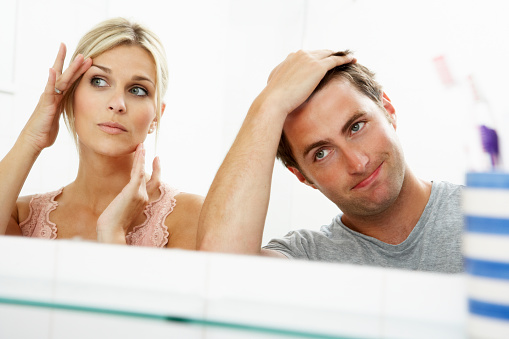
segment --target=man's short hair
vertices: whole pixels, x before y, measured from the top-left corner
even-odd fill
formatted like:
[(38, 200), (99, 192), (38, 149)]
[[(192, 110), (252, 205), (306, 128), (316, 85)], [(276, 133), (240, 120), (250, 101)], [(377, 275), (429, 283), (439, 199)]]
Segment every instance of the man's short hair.
[[(348, 63), (336, 67), (328, 71), (307, 100), (307, 101), (316, 93), (325, 87), (331, 80), (339, 78), (344, 79), (353, 85), (360, 93), (365, 95), (382, 108), (383, 108), (383, 104), (382, 95), (383, 93), (381, 85), (374, 80), (375, 74), (364, 66), (358, 63)], [(282, 133), (277, 152), (277, 158), (287, 167), (294, 167), (300, 170), (284, 132)], [(344, 56), (351, 53), (347, 50), (334, 53), (333, 55), (340, 56)]]

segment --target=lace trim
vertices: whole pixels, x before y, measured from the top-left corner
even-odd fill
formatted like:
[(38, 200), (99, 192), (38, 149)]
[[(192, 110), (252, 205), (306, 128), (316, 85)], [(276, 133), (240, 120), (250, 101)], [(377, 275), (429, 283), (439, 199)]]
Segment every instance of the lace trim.
[(49, 220), (49, 214), (57, 208), (58, 204), (55, 200), (56, 197), (62, 193), (63, 187), (56, 191), (43, 194), (37, 194), (32, 197), (29, 206), (29, 215), (26, 220), (20, 223), (19, 226), (22, 232), (23, 236), (50, 239), (57, 239), (57, 225)]
[(159, 188), (161, 194), (158, 199), (150, 203), (144, 208), (144, 214), (148, 217), (141, 225), (135, 226), (131, 232), (126, 235), (126, 242), (130, 245), (147, 246), (164, 247), (168, 242), (169, 235), (168, 228), (165, 224), (166, 217), (173, 211), (176, 201), (175, 196), (180, 192), (165, 184), (161, 184)]
[[(179, 191), (163, 183), (159, 188), (161, 195), (157, 200), (151, 202), (145, 207), (144, 212), (147, 218), (141, 225), (135, 226), (131, 232), (126, 237), (126, 242), (130, 245), (147, 246), (164, 247), (168, 242), (169, 235), (168, 228), (165, 224), (166, 217), (173, 211), (176, 201), (175, 197)], [(27, 218), (19, 224), (23, 236), (50, 239), (57, 239), (57, 225), (49, 220), (49, 214), (58, 207), (58, 203), (54, 199), (63, 192), (63, 187), (56, 191), (34, 195), (31, 200), (29, 206), (29, 214)]]

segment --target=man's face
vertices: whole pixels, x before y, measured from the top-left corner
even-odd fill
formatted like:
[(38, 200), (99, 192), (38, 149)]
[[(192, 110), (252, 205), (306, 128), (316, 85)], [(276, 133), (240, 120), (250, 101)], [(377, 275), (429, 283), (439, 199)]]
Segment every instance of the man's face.
[(362, 94), (346, 80), (334, 79), (326, 87), (314, 94), (311, 99), (289, 115), (284, 125), (284, 131), (297, 162), (301, 169), (289, 168), (301, 181), (319, 190), (346, 214), (361, 216), (371, 216), (383, 212), (395, 201), (402, 187), (405, 171), (405, 164), (402, 149), (396, 134), (395, 111), (390, 102), (384, 99), (385, 111), (366, 96)]

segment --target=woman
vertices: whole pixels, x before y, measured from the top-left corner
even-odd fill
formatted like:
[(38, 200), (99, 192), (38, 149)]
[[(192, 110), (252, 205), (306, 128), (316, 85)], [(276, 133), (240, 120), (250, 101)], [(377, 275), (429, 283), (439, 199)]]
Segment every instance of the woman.
[[(168, 73), (164, 49), (158, 37), (145, 27), (122, 18), (103, 21), (81, 39), (69, 67), (62, 73), (66, 52), (65, 45), (61, 45), (44, 91), (35, 110), (10, 151), (0, 163), (0, 233), (52, 239), (62, 239), (78, 237), (101, 242), (150, 246), (195, 249), (197, 223), (203, 199), (199, 196), (179, 192), (160, 181), (160, 163), (157, 157), (153, 160), (153, 171), (151, 177), (144, 173), (145, 153), (143, 142), (147, 135), (157, 130), (164, 110), (163, 96), (167, 87)], [(23, 197), (18, 196), (32, 166), (43, 149), (54, 144), (59, 128), (59, 118), (62, 111), (67, 125), (74, 137), (79, 151), (79, 168), (75, 181), (55, 192)]]

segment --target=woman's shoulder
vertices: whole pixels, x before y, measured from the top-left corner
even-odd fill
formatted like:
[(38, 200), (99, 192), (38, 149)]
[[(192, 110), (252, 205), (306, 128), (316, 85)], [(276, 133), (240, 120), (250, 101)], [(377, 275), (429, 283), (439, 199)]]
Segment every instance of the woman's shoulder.
[(202, 207), (204, 201), (204, 197), (200, 195), (189, 193), (183, 192), (179, 192), (175, 197), (175, 198), (177, 202), (177, 207), (180, 203), (180, 205), (187, 209), (194, 209), (199, 208), (201, 211), (201, 205)]
[(36, 196), (35, 193), (34, 195), (30, 195), (22, 196), (18, 197), (16, 204), (16, 207), (12, 214), (12, 216), (16, 221), (17, 219), (18, 224), (27, 219), (29, 215), (30, 209), (30, 204), (34, 196)]
[[(182, 213), (195, 212), (197, 209), (201, 211), (201, 206), (203, 205), (204, 197), (200, 195), (184, 192), (181, 191), (177, 188), (166, 183), (161, 183), (159, 187), (161, 194), (157, 200), (166, 199), (171, 199), (175, 202), (172, 214), (178, 213)], [(163, 199), (163, 195), (165, 196)]]
[(198, 226), (198, 222), (204, 199), (204, 197), (196, 194), (180, 192), (175, 196), (175, 206), (173, 211), (166, 220), (166, 224), (170, 235), (169, 241), (167, 246), (172, 247), (188, 249), (196, 249), (196, 237)]
[(44, 193), (40, 194), (35, 194), (22, 196), (18, 197), (16, 205), (17, 219), (20, 223), (27, 219), (30, 214), (31, 207), (34, 208), (34, 202), (36, 202), (38, 207), (41, 207), (47, 204), (51, 203), (56, 196), (61, 193), (63, 188), (57, 189), (59, 190)]
[(204, 197), (196, 194), (189, 193), (183, 192), (179, 192), (175, 197), (175, 206), (173, 212), (174, 219), (178, 219), (180, 221), (178, 222), (189, 221), (187, 222), (196, 220), (196, 224), (204, 201)]
[(33, 195), (27, 195), (18, 197), (17, 202), (18, 208), (21, 206), (28, 206), (30, 203), (32, 199), (32, 198), (36, 196), (36, 194), (31, 194)]
[(31, 195), (27, 195), (18, 197), (15, 208), (12, 212), (11, 216), (11, 220), (8, 225), (6, 232), (7, 235), (21, 235), (21, 230), (19, 225), (26, 221), (31, 215), (31, 205), (34, 198), (40, 196), (39, 194), (33, 194)]

